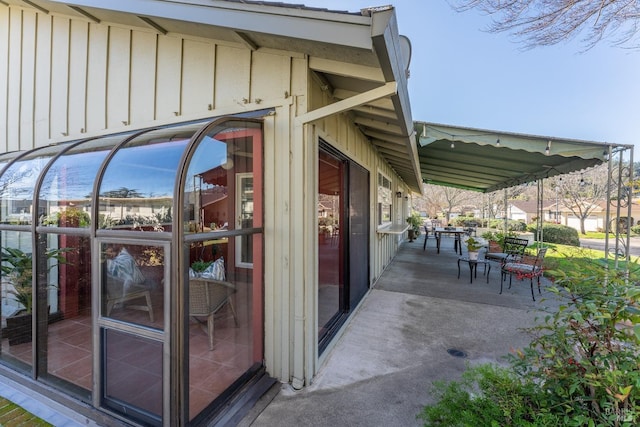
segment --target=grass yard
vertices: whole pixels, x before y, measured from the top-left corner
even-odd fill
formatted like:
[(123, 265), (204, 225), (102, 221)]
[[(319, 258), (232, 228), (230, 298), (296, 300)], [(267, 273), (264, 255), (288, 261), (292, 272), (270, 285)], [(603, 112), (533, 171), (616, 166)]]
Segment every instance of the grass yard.
[(18, 405), (4, 398), (0, 397), (0, 426), (51, 426), (53, 425), (41, 419), (30, 413)]
[[(579, 270), (581, 265), (588, 263), (598, 262), (604, 265), (604, 251), (565, 245), (545, 243), (545, 246), (549, 248), (545, 257), (544, 266), (546, 271), (545, 275), (548, 277), (553, 276), (553, 270), (561, 270), (566, 272)], [(630, 269), (630, 279), (636, 281), (640, 281), (640, 266), (637, 258), (631, 257)], [(608, 262), (610, 270), (615, 268), (615, 258), (609, 257)], [(618, 269), (624, 269), (627, 261), (618, 259)], [(536, 246), (534, 243), (529, 250), (532, 254), (536, 254), (533, 250)]]

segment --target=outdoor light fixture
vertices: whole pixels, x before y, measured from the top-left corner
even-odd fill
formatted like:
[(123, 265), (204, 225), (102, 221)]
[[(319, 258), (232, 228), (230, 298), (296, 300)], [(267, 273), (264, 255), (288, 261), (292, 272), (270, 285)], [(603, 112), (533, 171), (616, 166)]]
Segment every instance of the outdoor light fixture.
[(402, 192), (398, 191), (397, 193), (396, 191), (396, 196), (397, 198), (401, 198), (402, 196)]
[(455, 147), (454, 141), (452, 141), (450, 147), (452, 149), (456, 148)]
[(550, 139), (547, 143), (547, 145), (545, 149), (545, 155), (550, 155), (551, 141)]
[(499, 147), (500, 147), (500, 139), (498, 138), (496, 142), (496, 146)]
[(609, 153), (607, 149), (605, 149), (603, 153), (603, 155), (604, 161), (608, 161), (609, 159)]
[(581, 179), (579, 184), (580, 186), (584, 186), (585, 184), (585, 182), (583, 174), (581, 174)]

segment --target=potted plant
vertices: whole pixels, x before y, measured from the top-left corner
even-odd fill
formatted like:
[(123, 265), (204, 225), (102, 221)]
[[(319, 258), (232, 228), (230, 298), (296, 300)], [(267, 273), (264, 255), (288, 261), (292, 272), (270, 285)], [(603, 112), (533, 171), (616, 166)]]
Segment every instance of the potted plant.
[(506, 232), (506, 233), (498, 231), (499, 232), (487, 231), (482, 234), (482, 237), (489, 242), (489, 252), (502, 252), (504, 248), (504, 242), (505, 238), (510, 237), (516, 237), (517, 233), (510, 231)]
[(484, 246), (482, 242), (479, 240), (473, 237), (468, 237), (465, 242), (467, 247), (468, 252), (468, 256), (470, 260), (473, 260), (478, 258), (478, 253), (480, 249)]
[(204, 271), (214, 262), (212, 261), (204, 261), (200, 259), (193, 262), (192, 261), (191, 268), (193, 271), (195, 276), (201, 276)]
[[(24, 252), (17, 248), (4, 247), (1, 251), (2, 261), (0, 268), (4, 276), (9, 280), (11, 287), (7, 292), (22, 308), (11, 316), (6, 318), (7, 326), (5, 330), (10, 345), (31, 342), (31, 316), (33, 309), (33, 290), (32, 286), (33, 272), (32, 254)], [(65, 264), (66, 260), (63, 253), (71, 249), (48, 249), (45, 253), (48, 258), (53, 258), (57, 260), (59, 264)]]
[(420, 234), (420, 227), (422, 224), (422, 219), (418, 212), (414, 212), (406, 218), (406, 222), (409, 224), (408, 235), (409, 239), (411, 242), (417, 238)]

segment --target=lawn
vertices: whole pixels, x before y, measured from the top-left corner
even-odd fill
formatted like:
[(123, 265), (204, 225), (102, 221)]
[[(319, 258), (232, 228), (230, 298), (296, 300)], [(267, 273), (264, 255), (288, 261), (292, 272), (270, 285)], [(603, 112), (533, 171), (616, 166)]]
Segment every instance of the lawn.
[[(589, 263), (597, 262), (604, 265), (604, 251), (595, 250), (586, 248), (548, 243), (544, 245), (549, 248), (545, 257), (544, 266), (546, 271), (545, 275), (553, 277), (553, 270), (561, 270), (567, 272), (580, 270), (580, 266)], [(632, 257), (630, 265), (630, 279), (640, 281), (640, 267), (636, 257)], [(616, 259), (610, 256), (608, 260), (609, 269), (616, 269)], [(624, 269), (626, 265), (626, 260), (618, 258), (618, 269)], [(532, 254), (536, 252), (531, 250), (536, 247), (535, 243), (529, 250)]]

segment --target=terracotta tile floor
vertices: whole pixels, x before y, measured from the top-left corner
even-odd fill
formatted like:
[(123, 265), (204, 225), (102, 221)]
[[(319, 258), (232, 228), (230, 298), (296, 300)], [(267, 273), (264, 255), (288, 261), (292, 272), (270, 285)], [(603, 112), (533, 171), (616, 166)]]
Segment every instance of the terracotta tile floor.
[[(238, 316), (238, 327), (234, 322), (229, 309), (225, 307), (216, 314), (214, 336), (214, 351), (209, 350), (207, 333), (200, 322), (191, 319), (189, 324), (190, 384), (190, 416), (194, 417), (253, 365), (251, 344), (253, 339), (250, 327), (250, 313), (245, 304), (235, 305)], [(149, 341), (130, 342), (131, 337), (118, 332), (118, 340), (112, 341), (111, 352), (114, 356), (107, 368), (109, 376), (108, 391), (111, 395), (133, 403), (154, 413), (161, 413), (162, 397), (161, 388), (162, 382), (161, 349), (146, 345)], [(48, 356), (47, 373), (88, 390), (92, 388), (92, 336), (90, 315), (85, 314), (71, 319), (66, 319), (49, 325)], [(8, 346), (8, 339), (2, 339), (2, 353), (32, 365), (31, 343)], [(137, 323), (149, 323), (148, 313), (136, 310), (113, 309), (122, 311), (119, 317)], [(161, 328), (163, 324), (162, 311), (155, 308), (162, 305), (154, 305), (155, 327)]]

